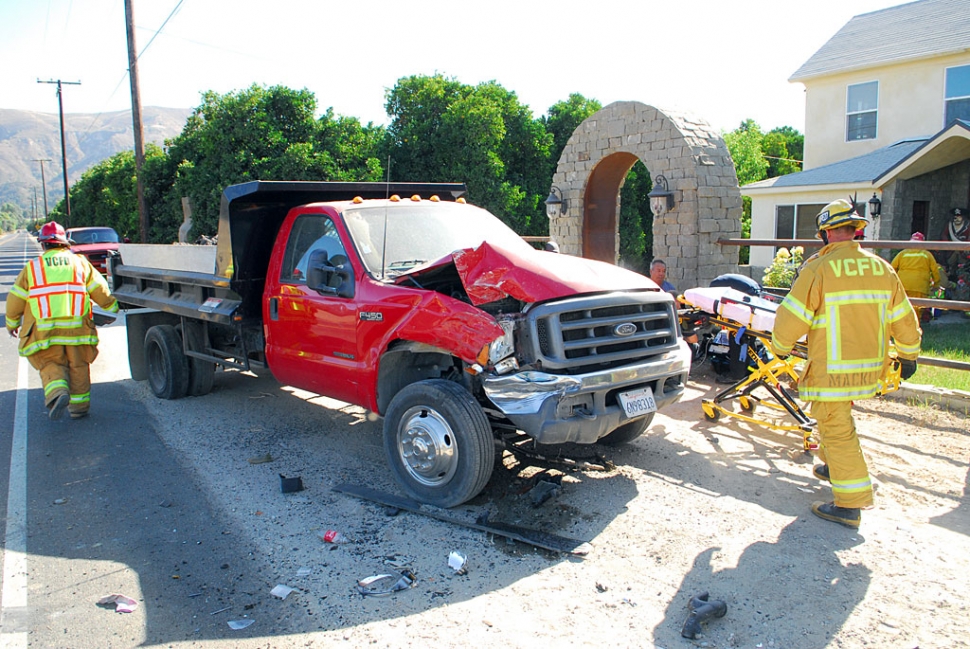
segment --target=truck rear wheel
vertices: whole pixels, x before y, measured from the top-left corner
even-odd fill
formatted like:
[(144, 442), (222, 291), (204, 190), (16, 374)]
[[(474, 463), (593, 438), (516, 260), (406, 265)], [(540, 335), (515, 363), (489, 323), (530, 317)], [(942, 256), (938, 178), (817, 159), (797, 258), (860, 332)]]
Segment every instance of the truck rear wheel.
[[(188, 396), (202, 396), (211, 392), (213, 386), (216, 363), (187, 356), (189, 371), (188, 375), (187, 392)], [(182, 326), (182, 333), (185, 343), (185, 349), (198, 352), (203, 352), (204, 334), (201, 323), (193, 322), (184, 322)]]
[(393, 398), (386, 412), (383, 433), (385, 450), (392, 474), (408, 495), (422, 502), (442, 507), (453, 507), (473, 498), (484, 488), (493, 470), (495, 451), (490, 425), (480, 406), (464, 388), (450, 381), (434, 379), (408, 385)]
[(183, 397), (187, 393), (189, 372), (188, 359), (183, 353), (181, 341), (175, 327), (171, 325), (155, 325), (148, 329), (145, 338), (145, 354), (149, 384), (156, 397), (171, 400)]
[(651, 413), (642, 418), (622, 425), (615, 429), (610, 433), (599, 439), (598, 443), (614, 447), (626, 444), (636, 439), (646, 432), (649, 427), (652, 423), (655, 413)]

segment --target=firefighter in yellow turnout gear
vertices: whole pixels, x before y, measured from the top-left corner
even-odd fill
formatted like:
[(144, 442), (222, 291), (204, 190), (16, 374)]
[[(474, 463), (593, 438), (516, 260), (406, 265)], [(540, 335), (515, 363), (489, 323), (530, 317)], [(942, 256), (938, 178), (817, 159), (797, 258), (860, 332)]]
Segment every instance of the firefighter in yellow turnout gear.
[(87, 259), (71, 252), (64, 228), (53, 221), (42, 226), (38, 240), (44, 248), (43, 254), (28, 263), (20, 273), (6, 300), (6, 327), (11, 336), (19, 336), (19, 351), (40, 374), (44, 389), (46, 405), (50, 419), (59, 419), (67, 408), (73, 420), (88, 415), (90, 404), (90, 364), (96, 359), (98, 339), (92, 316), (92, 301), (111, 313), (119, 311), (118, 303), (111, 295), (106, 281)]
[(790, 291), (777, 312), (771, 344), (772, 352), (781, 357), (789, 355), (797, 340), (807, 334), (807, 363), (798, 384), (799, 398), (811, 402), (820, 440), (819, 457), (823, 464), (813, 468), (813, 475), (831, 483), (834, 499), (832, 503), (814, 502), (811, 511), (822, 518), (855, 528), (861, 524), (861, 509), (873, 506), (873, 489), (851, 413), (852, 401), (875, 397), (880, 379), (887, 374), (891, 361), (888, 355), (890, 338), (894, 340), (904, 380), (915, 373), (922, 333), (903, 286), (888, 262), (862, 249), (853, 239), (856, 230), (865, 226), (869, 220), (859, 215), (851, 201), (838, 200), (825, 207), (817, 216), (817, 235), (826, 244), (819, 252), (804, 263)]

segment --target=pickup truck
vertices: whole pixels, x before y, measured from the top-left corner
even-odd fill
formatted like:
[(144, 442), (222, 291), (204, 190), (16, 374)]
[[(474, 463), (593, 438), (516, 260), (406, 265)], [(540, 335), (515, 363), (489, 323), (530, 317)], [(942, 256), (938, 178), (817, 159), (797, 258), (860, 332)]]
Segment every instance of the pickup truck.
[(167, 400), (210, 392), (215, 369), (269, 370), (279, 382), (362, 407), (383, 416), (383, 447), (394, 479), (409, 496), (428, 504), (451, 508), (473, 498), (485, 487), (507, 435), (530, 436), (537, 444), (598, 443), (620, 445), (645, 433), (657, 409), (682, 397), (692, 357), (679, 331), (675, 300), (646, 277), (611, 264), (535, 249), (492, 214), (465, 202), (463, 184), (299, 182), (255, 181), (224, 189), (213, 273), (127, 265), (123, 257), (110, 259), (110, 277), (114, 295), (126, 310), (129, 359), (132, 378), (148, 381), (154, 394)]

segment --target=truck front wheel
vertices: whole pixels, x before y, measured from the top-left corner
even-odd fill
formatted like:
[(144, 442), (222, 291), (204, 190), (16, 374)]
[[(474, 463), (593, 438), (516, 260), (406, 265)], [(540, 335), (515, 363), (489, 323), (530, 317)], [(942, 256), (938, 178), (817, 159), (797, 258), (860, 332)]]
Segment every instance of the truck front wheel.
[(649, 427), (652, 423), (655, 413), (650, 413), (644, 417), (620, 426), (608, 434), (598, 440), (598, 443), (614, 447), (626, 444), (636, 439), (646, 432)]
[(410, 496), (422, 502), (442, 507), (453, 507), (473, 498), (484, 488), (493, 470), (495, 449), (490, 426), (480, 406), (464, 388), (450, 381), (434, 379), (407, 385), (392, 400), (385, 415), (383, 434), (385, 450), (390, 468), (396, 480)]
[(152, 391), (156, 397), (164, 399), (178, 399), (186, 395), (188, 385), (189, 369), (187, 357), (183, 353), (181, 341), (175, 327), (171, 325), (155, 325), (148, 329), (145, 338), (145, 357), (147, 365), (148, 381)]

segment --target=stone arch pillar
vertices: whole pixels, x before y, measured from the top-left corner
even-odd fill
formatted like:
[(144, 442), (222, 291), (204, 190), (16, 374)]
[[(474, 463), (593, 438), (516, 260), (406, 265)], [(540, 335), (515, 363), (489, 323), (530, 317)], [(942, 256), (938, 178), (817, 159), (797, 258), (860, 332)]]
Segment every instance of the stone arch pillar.
[(585, 120), (574, 132), (566, 144), (553, 179), (567, 200), (567, 209), (563, 215), (550, 221), (550, 236), (559, 243), (562, 252), (617, 263), (619, 247), (619, 191), (626, 174), (639, 159), (654, 177), (664, 174), (675, 199), (675, 207), (653, 223), (654, 256), (668, 263), (668, 279), (680, 290), (705, 285), (719, 274), (738, 271), (738, 247), (718, 245), (718, 238), (738, 238), (740, 234), (741, 198), (734, 166), (723, 139), (704, 121), (671, 111), (665, 111), (637, 102), (612, 103)]

